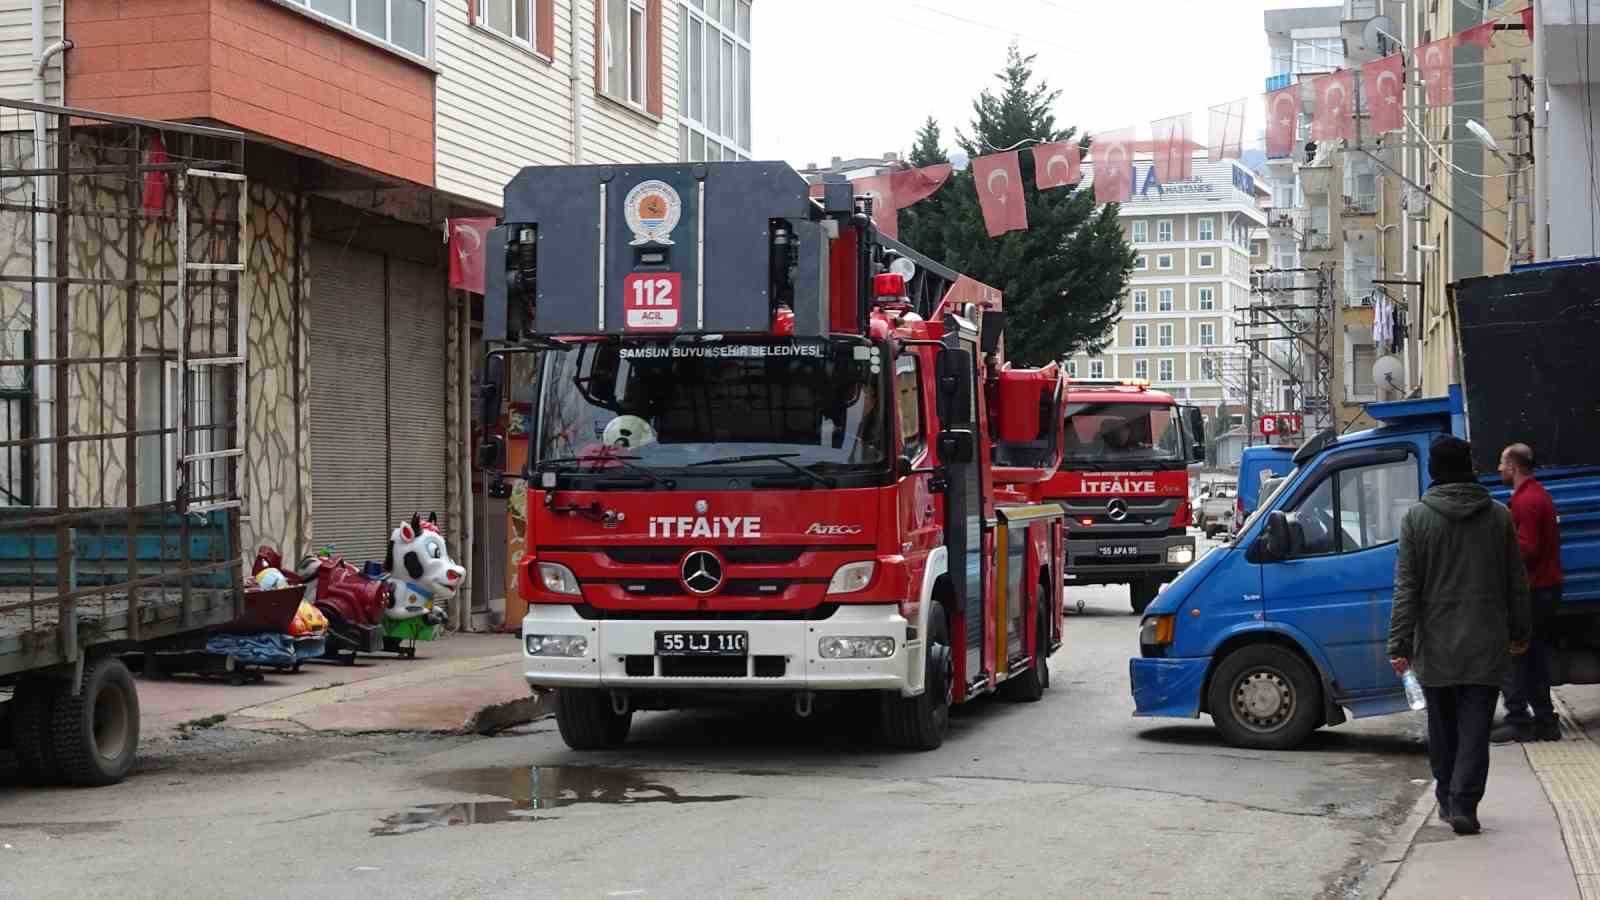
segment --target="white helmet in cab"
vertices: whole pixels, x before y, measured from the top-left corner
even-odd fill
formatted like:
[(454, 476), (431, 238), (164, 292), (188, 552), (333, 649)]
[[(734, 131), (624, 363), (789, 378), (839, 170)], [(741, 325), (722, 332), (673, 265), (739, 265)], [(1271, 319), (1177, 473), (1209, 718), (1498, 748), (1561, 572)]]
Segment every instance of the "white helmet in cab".
[(610, 421), (603, 431), (602, 442), (606, 447), (636, 449), (655, 442), (657, 437), (651, 426), (642, 418), (632, 415), (621, 415)]

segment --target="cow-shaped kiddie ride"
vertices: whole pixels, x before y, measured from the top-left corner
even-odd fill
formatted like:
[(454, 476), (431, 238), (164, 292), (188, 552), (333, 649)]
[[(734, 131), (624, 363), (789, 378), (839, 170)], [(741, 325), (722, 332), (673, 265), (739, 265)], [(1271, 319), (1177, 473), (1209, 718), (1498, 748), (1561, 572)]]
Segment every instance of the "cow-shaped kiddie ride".
[[(446, 604), (455, 597), (464, 579), (466, 570), (454, 563), (432, 513), (425, 522), (418, 514), (393, 529), (383, 564), (368, 562), (363, 572), (330, 552), (305, 557), (290, 578), (296, 583), (315, 584), (313, 602), (330, 622), (326, 655), (352, 665), (358, 653), (382, 650), (413, 658), (416, 642), (436, 640), (446, 619)], [(255, 571), (278, 567), (282, 557), (270, 547), (262, 547), (256, 560)]]

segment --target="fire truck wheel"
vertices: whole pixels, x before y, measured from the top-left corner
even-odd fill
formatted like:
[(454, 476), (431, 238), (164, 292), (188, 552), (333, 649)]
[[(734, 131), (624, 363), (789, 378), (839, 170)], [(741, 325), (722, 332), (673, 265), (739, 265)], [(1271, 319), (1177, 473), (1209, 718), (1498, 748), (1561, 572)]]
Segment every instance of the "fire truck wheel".
[(1231, 745), (1252, 749), (1286, 750), (1295, 748), (1322, 723), (1321, 688), (1313, 670), (1301, 657), (1287, 648), (1270, 644), (1255, 644), (1239, 648), (1223, 658), (1213, 674), (1208, 693), (1208, 709), (1218, 730)]
[(560, 733), (565, 743), (573, 750), (593, 750), (614, 748), (623, 744), (630, 729), (632, 714), (631, 710), (619, 715), (614, 711), (609, 693), (603, 690), (566, 688), (557, 691), (557, 720)]
[(62, 780), (75, 785), (100, 786), (119, 783), (132, 767), (138, 746), (140, 726), (140, 712), (136, 685), (126, 666), (114, 656), (88, 660), (84, 668), (82, 686), (76, 698), (66, 691), (58, 695), (53, 712), (51, 740)]
[[(1021, 675), (1011, 678), (1001, 685), (1000, 694), (1004, 699), (1016, 702), (1038, 702), (1049, 687), (1048, 649), (1051, 638), (1050, 621), (1047, 605), (1041, 602), (1038, 606), (1036, 633), (1043, 636), (1044, 653), (1036, 653), (1029, 669)], [(1040, 584), (1040, 597), (1044, 596), (1047, 586)]]
[(925, 661), (925, 691), (916, 697), (904, 698), (894, 694), (884, 694), (883, 722), (887, 741), (895, 746), (922, 751), (933, 750), (941, 745), (947, 729), (954, 692), (954, 668), (946, 616), (942, 605), (935, 604), (929, 612), (929, 630)]
[(1153, 580), (1140, 580), (1130, 583), (1131, 606), (1133, 614), (1142, 615), (1150, 604), (1155, 600), (1160, 588), (1160, 583)]

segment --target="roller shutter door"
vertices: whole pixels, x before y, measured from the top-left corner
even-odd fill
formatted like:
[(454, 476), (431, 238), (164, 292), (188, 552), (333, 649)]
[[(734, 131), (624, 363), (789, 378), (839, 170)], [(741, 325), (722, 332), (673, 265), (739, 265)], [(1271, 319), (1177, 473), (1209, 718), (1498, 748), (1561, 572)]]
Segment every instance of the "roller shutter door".
[(447, 513), (447, 310), (440, 270), (391, 257), (390, 264), (389, 349), (389, 405), (391, 420), (389, 495), (392, 514), (396, 521), (418, 511), (425, 519), (431, 511), (438, 514), (442, 528)]

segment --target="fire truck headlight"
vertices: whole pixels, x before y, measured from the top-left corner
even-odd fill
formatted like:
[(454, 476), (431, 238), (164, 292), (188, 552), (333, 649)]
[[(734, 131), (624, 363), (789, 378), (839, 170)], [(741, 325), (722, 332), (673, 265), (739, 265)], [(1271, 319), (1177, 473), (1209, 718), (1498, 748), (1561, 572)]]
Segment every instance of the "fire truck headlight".
[(891, 637), (882, 636), (874, 637), (835, 637), (824, 637), (819, 641), (818, 652), (821, 657), (827, 659), (879, 659), (892, 657), (896, 649), (896, 641)]
[(1193, 561), (1194, 555), (1194, 548), (1188, 545), (1172, 546), (1167, 549), (1167, 563), (1173, 565), (1188, 565)]
[(866, 561), (846, 564), (840, 567), (833, 575), (827, 589), (827, 595), (849, 594), (863, 590), (871, 584), (876, 571), (876, 561)]
[(540, 562), (538, 568), (541, 584), (547, 590), (553, 593), (576, 596), (581, 593), (577, 579), (570, 569), (558, 563)]
[(588, 645), (587, 638), (579, 635), (538, 635), (530, 634), (525, 637), (526, 652), (531, 656), (556, 657), (581, 657), (587, 655)]

